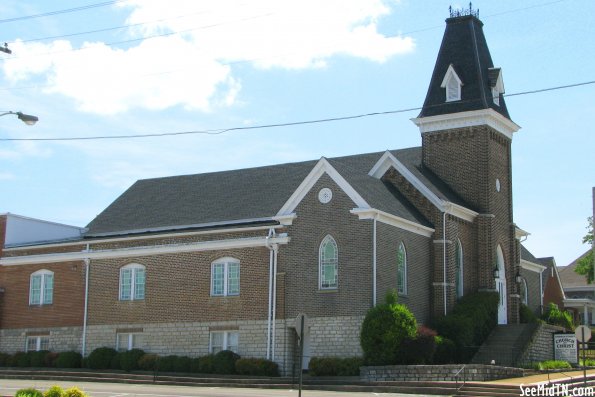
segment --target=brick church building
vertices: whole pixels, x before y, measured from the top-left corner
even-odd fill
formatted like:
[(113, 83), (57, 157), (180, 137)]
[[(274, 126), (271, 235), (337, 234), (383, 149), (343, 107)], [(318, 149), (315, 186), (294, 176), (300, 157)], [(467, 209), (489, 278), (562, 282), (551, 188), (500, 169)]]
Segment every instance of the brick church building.
[(294, 366), (296, 341), (295, 317), (305, 313), (309, 320), (305, 335), (306, 356), (360, 356), (359, 331), (365, 313), (391, 290), (396, 288), (400, 302), (408, 306), (421, 324), (449, 312), (461, 296), (483, 289), (500, 292), (498, 320), (500, 324), (518, 323), (521, 295), (534, 297), (531, 307), (540, 311), (543, 266), (521, 259), (520, 238), (527, 235), (513, 223), (511, 145), (518, 127), (511, 119), (505, 102), (502, 69), (494, 67), (479, 18), (471, 10), (450, 15), (420, 115), (412, 120), (421, 132), (421, 147), (417, 147), (263, 167), (137, 181), (82, 230), (8, 214), (0, 216), (0, 300), (0, 352), (31, 350), (75, 350), (86, 354), (103, 345), (125, 350), (136, 347), (155, 353), (199, 356), (229, 348), (242, 356), (271, 358), (286, 372)]

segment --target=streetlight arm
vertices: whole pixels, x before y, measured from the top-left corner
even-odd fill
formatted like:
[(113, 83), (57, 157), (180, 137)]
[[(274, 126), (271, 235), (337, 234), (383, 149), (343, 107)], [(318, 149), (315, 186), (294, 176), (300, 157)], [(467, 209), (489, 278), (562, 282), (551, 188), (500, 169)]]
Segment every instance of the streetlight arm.
[(29, 125), (34, 125), (39, 120), (37, 116), (30, 115), (22, 113), (23, 112), (5, 111), (0, 111), (0, 117), (3, 116), (11, 114), (17, 115), (18, 118), (26, 124)]

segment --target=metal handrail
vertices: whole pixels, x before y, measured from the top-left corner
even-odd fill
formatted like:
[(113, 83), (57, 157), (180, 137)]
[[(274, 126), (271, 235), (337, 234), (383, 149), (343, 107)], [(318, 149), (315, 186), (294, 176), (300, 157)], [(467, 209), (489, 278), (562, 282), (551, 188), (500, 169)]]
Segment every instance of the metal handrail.
[[(465, 371), (466, 365), (463, 365), (455, 374), (454, 376), (456, 384), (457, 391), (458, 391), (465, 385), (466, 381)], [(458, 386), (459, 382), (459, 377), (462, 371), (463, 373), (463, 381), (460, 387)]]

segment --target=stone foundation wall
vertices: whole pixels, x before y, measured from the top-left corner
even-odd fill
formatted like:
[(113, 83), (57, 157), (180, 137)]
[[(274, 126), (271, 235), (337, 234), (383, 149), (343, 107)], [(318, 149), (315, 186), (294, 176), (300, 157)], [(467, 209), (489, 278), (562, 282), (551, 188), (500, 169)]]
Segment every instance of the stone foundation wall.
[(457, 381), (485, 381), (523, 376), (523, 370), (518, 368), (504, 367), (488, 365), (471, 364), (463, 366), (462, 364), (454, 364), (452, 365), (438, 365), (434, 366), (426, 365), (408, 365), (365, 367), (360, 367), (360, 377), (362, 381), (372, 382), (385, 381)]
[(0, 352), (8, 353), (12, 354), (17, 352), (26, 350), (26, 344), (27, 336), (39, 336), (37, 335), (49, 336), (50, 342), (50, 350), (58, 352), (67, 351), (81, 351), (82, 327), (61, 327), (59, 328), (33, 328), (19, 329), (4, 329), (0, 330)]
[(361, 327), (364, 317), (362, 316), (351, 316), (347, 317), (323, 317), (310, 319), (310, 350), (311, 356), (326, 357), (342, 357), (363, 356), (360, 344), (360, 335)]
[(528, 363), (539, 362), (547, 360), (553, 360), (554, 358), (553, 334), (565, 330), (561, 327), (545, 324), (540, 324), (527, 347), (523, 353), (519, 362), (527, 364)]

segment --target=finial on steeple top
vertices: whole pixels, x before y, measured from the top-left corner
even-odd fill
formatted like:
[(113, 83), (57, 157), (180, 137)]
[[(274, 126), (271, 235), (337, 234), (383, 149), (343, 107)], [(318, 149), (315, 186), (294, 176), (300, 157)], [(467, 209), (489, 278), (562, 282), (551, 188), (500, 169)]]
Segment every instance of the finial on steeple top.
[(477, 18), (479, 18), (479, 9), (475, 10), (472, 9), (472, 4), (470, 1), (468, 9), (458, 9), (456, 10), (451, 7), (453, 6), (449, 6), (449, 10), (450, 16), (451, 18), (467, 16), (473, 16)]

